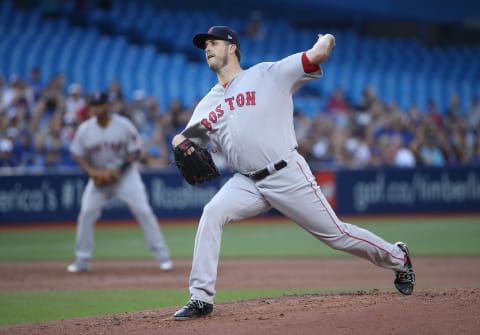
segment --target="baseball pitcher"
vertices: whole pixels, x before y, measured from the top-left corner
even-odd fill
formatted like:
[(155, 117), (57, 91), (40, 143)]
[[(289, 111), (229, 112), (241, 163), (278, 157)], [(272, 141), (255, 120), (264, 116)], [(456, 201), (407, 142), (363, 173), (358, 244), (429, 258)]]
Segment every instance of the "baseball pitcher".
[[(321, 64), (328, 59), (335, 45), (335, 38), (332, 34), (320, 35), (310, 50), (291, 55), (276, 62), (264, 62), (243, 70), (240, 65), (240, 44), (236, 32), (225, 26), (213, 26), (205, 33), (197, 34), (193, 40), (194, 45), (204, 50), (207, 64), (217, 75), (218, 82), (198, 104), (186, 128), (171, 141), (176, 153), (176, 159), (183, 175), (193, 183), (207, 181), (217, 175), (214, 167), (210, 167), (208, 155), (195, 153), (211, 140), (235, 173), (204, 208), (196, 235), (190, 282), (190, 301), (173, 315), (175, 320), (185, 320), (210, 314), (213, 310), (217, 272), (223, 226), (228, 223), (252, 217), (270, 209), (274, 208), (292, 220), (315, 237), (333, 248), (365, 258), (374, 264), (395, 271), (394, 285), (402, 294), (411, 295), (415, 282), (415, 276), (407, 247), (402, 241), (392, 244), (364, 229), (341, 221), (336, 215), (322, 193), (305, 159), (298, 153), (293, 118), (293, 104), (292, 95), (303, 85), (322, 76)], [(206, 168), (198, 169), (185, 167), (200, 164)]]

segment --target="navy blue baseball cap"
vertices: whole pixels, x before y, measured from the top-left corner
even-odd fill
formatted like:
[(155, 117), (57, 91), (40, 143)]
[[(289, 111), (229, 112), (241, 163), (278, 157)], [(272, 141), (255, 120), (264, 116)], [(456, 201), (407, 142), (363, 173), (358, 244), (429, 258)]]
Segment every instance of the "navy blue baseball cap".
[(227, 26), (213, 26), (208, 29), (207, 33), (200, 33), (194, 36), (193, 40), (193, 44), (197, 47), (201, 49), (205, 49), (205, 44), (206, 40), (222, 40), (230, 42), (237, 45), (238, 49), (240, 49), (240, 45), (237, 33), (233, 30)]
[(107, 104), (109, 101), (108, 95), (104, 92), (96, 92), (90, 96), (90, 99), (89, 104), (93, 106), (104, 105), (102, 104)]

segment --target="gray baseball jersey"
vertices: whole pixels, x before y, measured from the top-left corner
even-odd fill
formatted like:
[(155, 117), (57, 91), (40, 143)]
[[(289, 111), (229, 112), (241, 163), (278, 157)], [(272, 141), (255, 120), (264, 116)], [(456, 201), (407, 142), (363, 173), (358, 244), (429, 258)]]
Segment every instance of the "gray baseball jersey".
[[(241, 72), (225, 86), (216, 84), (197, 106), (183, 134), (204, 144), (209, 140), (213, 141), (223, 154), (228, 164), (236, 173), (211, 200), (205, 207), (197, 231), (192, 269), (190, 277), (190, 291), (192, 299), (213, 303), (223, 224), (252, 217), (273, 207), (330, 247), (348, 252), (367, 259), (377, 265), (394, 270), (404, 270), (405, 255), (399, 248), (368, 231), (341, 221), (331, 208), (320, 189), (306, 161), (296, 150), (297, 144), (294, 131), (292, 94), (306, 82), (319, 78), (323, 74), (319, 68), (314, 71), (307, 70), (302, 52), (275, 62), (261, 63)], [(245, 175), (266, 168), (271, 174), (260, 180), (253, 180)], [(288, 164), (278, 171), (272, 167), (282, 159)]]
[[(124, 201), (142, 227), (150, 250), (160, 264), (170, 261), (169, 252), (157, 220), (148, 201), (147, 193), (136, 164), (132, 164), (123, 174), (120, 180), (115, 185), (104, 187), (96, 187), (91, 179), (87, 185), (82, 196), (81, 207), (77, 225), (76, 252), (77, 261), (84, 262), (89, 262), (92, 257), (93, 240), (95, 223), (100, 218), (102, 210), (111, 198), (115, 196)], [(92, 166), (99, 168), (119, 168), (126, 161), (128, 154), (140, 150), (140, 140), (135, 126), (126, 118), (112, 113), (110, 123), (104, 128), (99, 126), (95, 117), (86, 120), (79, 126), (71, 145), (71, 152), (76, 155), (85, 157)]]
[(233, 170), (246, 173), (262, 169), (272, 162), (276, 162), (288, 156), (297, 146), (296, 136), (293, 125), (293, 105), (292, 94), (304, 83), (320, 77), (321, 71), (309, 74), (304, 74), (300, 60), (301, 54), (295, 54), (278, 62), (262, 63), (258, 64), (236, 76), (226, 87), (218, 84), (199, 102), (183, 134), (187, 137), (199, 137), (205, 140), (207, 135), (221, 150), (228, 164)]
[(140, 142), (137, 130), (133, 124), (126, 118), (117, 114), (112, 114), (110, 124), (105, 128), (99, 126), (95, 117), (90, 118), (80, 125), (71, 144), (71, 152), (78, 156), (86, 157), (92, 166), (102, 168), (119, 168), (125, 162), (128, 153), (132, 153), (140, 150)]

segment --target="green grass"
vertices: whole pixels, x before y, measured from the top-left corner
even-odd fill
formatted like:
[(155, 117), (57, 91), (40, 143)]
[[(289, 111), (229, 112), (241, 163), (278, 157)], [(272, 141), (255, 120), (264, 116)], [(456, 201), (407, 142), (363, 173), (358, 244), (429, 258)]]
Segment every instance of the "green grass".
[(389, 241), (393, 242), (401, 240), (407, 243), (411, 252), (416, 256), (480, 256), (480, 217), (447, 217), (441, 218), (411, 218), (393, 219), (375, 220), (374, 223), (366, 224), (367, 220), (362, 220), (358, 225), (370, 230)]
[[(394, 242), (401, 240), (407, 242), (412, 252), (416, 255), (432, 256), (465, 255), (480, 255), (480, 219), (476, 217), (459, 217), (461, 218), (359, 220), (349, 221), (377, 234), (389, 241)], [(225, 227), (222, 242), (222, 257), (320, 257), (345, 256), (344, 253), (333, 250), (317, 240), (293, 223), (278, 223), (251, 222), (247, 224), (230, 224)], [(0, 261), (43, 260), (66, 260), (73, 259), (75, 232), (73, 224), (70, 228), (58, 228), (22, 230), (0, 230)], [(147, 249), (142, 230), (138, 225), (131, 225), (112, 227), (99, 225), (95, 232), (95, 242), (94, 255), (95, 259), (147, 259), (151, 257)], [(173, 258), (191, 258), (196, 226), (197, 225), (166, 225), (162, 228)]]
[[(106, 291), (30, 291), (0, 292), (0, 326), (58, 320), (135, 311), (156, 309), (170, 307), (181, 307), (188, 299), (188, 294), (186, 290), (110, 290)], [(316, 293), (323, 292), (317, 289), (234, 289), (230, 290), (219, 290), (215, 302), (236, 301), (257, 298), (265, 298), (291, 294)]]
[[(0, 325), (26, 323), (157, 308), (179, 306), (185, 303), (188, 298), (187, 288), (179, 290), (62, 291), (0, 292)], [(407, 242), (414, 256), (480, 256), (480, 219), (476, 217), (445, 217), (439, 218), (354, 219), (348, 221), (371, 231), (392, 242), (400, 240)], [(354, 257), (331, 249), (311, 236), (296, 225), (285, 221), (277, 224), (259, 221), (246, 224), (232, 224), (225, 227), (222, 244), (222, 257), (236, 258), (245, 257)], [(74, 256), (75, 229), (72, 227), (19, 229), (0, 229), (0, 261), (53, 260), (72, 260)], [(94, 259), (152, 259), (147, 249), (142, 230), (136, 225), (126, 225), (114, 227), (99, 224), (96, 229)], [(173, 258), (191, 258), (196, 228), (196, 224), (190, 225), (164, 225), (162, 228)], [(263, 297), (278, 296), (284, 294), (314, 292), (302, 289), (255, 290), (240, 289), (219, 291), (216, 298), (217, 302)]]
[(144, 310), (173, 305), (177, 302), (186, 300), (185, 293), (178, 290), (167, 291), (153, 290), (114, 290), (110, 291), (26, 291), (0, 292), (0, 325), (37, 322), (78, 317), (82, 317), (139, 310)]

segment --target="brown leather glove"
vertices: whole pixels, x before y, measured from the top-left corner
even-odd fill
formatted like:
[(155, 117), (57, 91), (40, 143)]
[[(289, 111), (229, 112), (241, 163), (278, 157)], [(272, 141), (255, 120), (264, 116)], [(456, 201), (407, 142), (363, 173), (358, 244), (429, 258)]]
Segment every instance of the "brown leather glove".
[(120, 180), (121, 176), (120, 170), (116, 169), (108, 169), (96, 168), (90, 175), (90, 176), (94, 182), (94, 184), (98, 187), (103, 187), (112, 185), (116, 183)]

